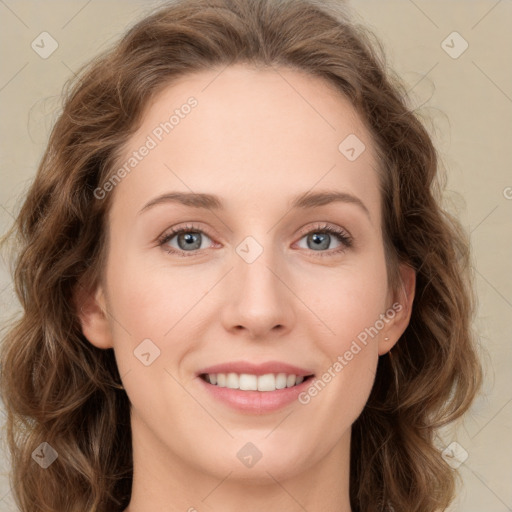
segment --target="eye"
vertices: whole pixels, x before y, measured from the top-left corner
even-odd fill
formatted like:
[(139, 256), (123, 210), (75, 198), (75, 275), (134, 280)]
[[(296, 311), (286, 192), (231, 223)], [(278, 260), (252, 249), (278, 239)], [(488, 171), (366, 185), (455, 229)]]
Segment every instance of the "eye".
[(159, 241), (159, 245), (163, 247), (168, 253), (176, 253), (185, 256), (192, 256), (196, 254), (198, 250), (211, 247), (211, 244), (202, 244), (206, 239), (211, 241), (210, 237), (203, 232), (202, 230), (191, 225), (180, 228), (176, 228), (164, 234)]
[[(317, 226), (311, 230), (307, 231), (301, 240), (306, 239), (306, 247), (301, 247), (320, 253), (317, 255), (322, 256), (332, 254), (336, 254), (344, 251), (348, 248), (352, 247), (353, 243), (351, 236), (344, 230), (340, 228), (326, 224), (319, 226)], [(339, 246), (334, 248), (330, 251), (325, 251), (325, 249), (330, 249), (331, 242), (333, 242), (333, 239), (338, 241)]]

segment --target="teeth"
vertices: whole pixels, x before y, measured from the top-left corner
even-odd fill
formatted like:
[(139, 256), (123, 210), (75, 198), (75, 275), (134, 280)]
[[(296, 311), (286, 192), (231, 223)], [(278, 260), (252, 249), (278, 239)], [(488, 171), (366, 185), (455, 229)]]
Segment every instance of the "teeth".
[(258, 377), (258, 391), (275, 391), (276, 389), (276, 377), (272, 374), (266, 374)]
[[(216, 374), (218, 375), (213, 374), (214, 379), (213, 380), (216, 378), (217, 380), (217, 385), (220, 387), (226, 387), (226, 374)], [(212, 383), (213, 383), (211, 379), (210, 381)]]
[[(283, 373), (278, 373), (275, 379), (275, 388), (278, 389), (282, 389), (286, 387), (288, 382), (287, 375)], [(291, 379), (293, 379), (293, 383), (291, 385), (295, 385), (295, 375), (290, 375), (289, 377), (291, 382)]]
[(239, 377), (237, 374), (233, 373), (228, 373), (226, 379), (226, 387), (232, 389), (238, 389), (239, 387)]
[(224, 373), (206, 374), (206, 381), (211, 384), (232, 389), (259, 391), (273, 391), (297, 385), (304, 381), (304, 377), (292, 374), (288, 375), (284, 373), (274, 374), (267, 374), (259, 376), (250, 374)]
[(239, 378), (239, 389), (244, 390), (257, 390), (258, 388), (258, 377), (254, 375), (245, 374), (241, 374)]

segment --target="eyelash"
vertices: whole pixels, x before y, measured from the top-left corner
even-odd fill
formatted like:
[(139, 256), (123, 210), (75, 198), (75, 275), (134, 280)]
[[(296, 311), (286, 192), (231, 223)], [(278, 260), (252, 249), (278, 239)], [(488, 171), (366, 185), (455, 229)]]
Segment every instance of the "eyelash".
[[(323, 257), (341, 253), (353, 246), (353, 239), (347, 232), (340, 228), (326, 224), (322, 224), (313, 227), (312, 229), (301, 231), (301, 239), (306, 235), (314, 233), (330, 234), (335, 236), (342, 244), (339, 248), (326, 251), (312, 251), (316, 256)], [(213, 239), (208, 233), (196, 226), (192, 225), (172, 229), (171, 231), (163, 234), (158, 240), (158, 245), (162, 247), (173, 238), (177, 235), (190, 232), (205, 234), (208, 238)], [(186, 257), (198, 255), (199, 250), (191, 251), (184, 251), (173, 248), (165, 248), (166, 252), (170, 254), (175, 254)]]

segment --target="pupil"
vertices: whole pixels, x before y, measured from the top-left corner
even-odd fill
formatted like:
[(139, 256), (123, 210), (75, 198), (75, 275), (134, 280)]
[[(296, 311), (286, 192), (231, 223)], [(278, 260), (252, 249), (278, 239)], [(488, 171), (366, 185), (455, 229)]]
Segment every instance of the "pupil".
[[(184, 239), (186, 243), (185, 248), (191, 248), (195, 249), (200, 248), (201, 244), (197, 242), (198, 236), (190, 233), (185, 233), (184, 235), (183, 233), (179, 239), (180, 240)], [(181, 244), (179, 244), (182, 249), (184, 247), (181, 247)], [(195, 246), (192, 245), (195, 243)]]
[(327, 249), (329, 245), (330, 237), (328, 234), (314, 234), (310, 237), (314, 240), (316, 247), (317, 248)]

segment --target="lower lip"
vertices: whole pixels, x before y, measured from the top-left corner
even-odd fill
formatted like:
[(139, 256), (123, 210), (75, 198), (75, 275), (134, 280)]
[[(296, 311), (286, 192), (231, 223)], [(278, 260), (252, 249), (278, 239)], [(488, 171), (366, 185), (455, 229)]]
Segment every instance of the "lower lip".
[(308, 378), (298, 385), (273, 391), (246, 391), (217, 386), (208, 383), (200, 377), (197, 377), (201, 384), (212, 396), (221, 402), (237, 410), (249, 413), (261, 414), (273, 412), (283, 408), (298, 399), (298, 395), (310, 385), (312, 378)]

